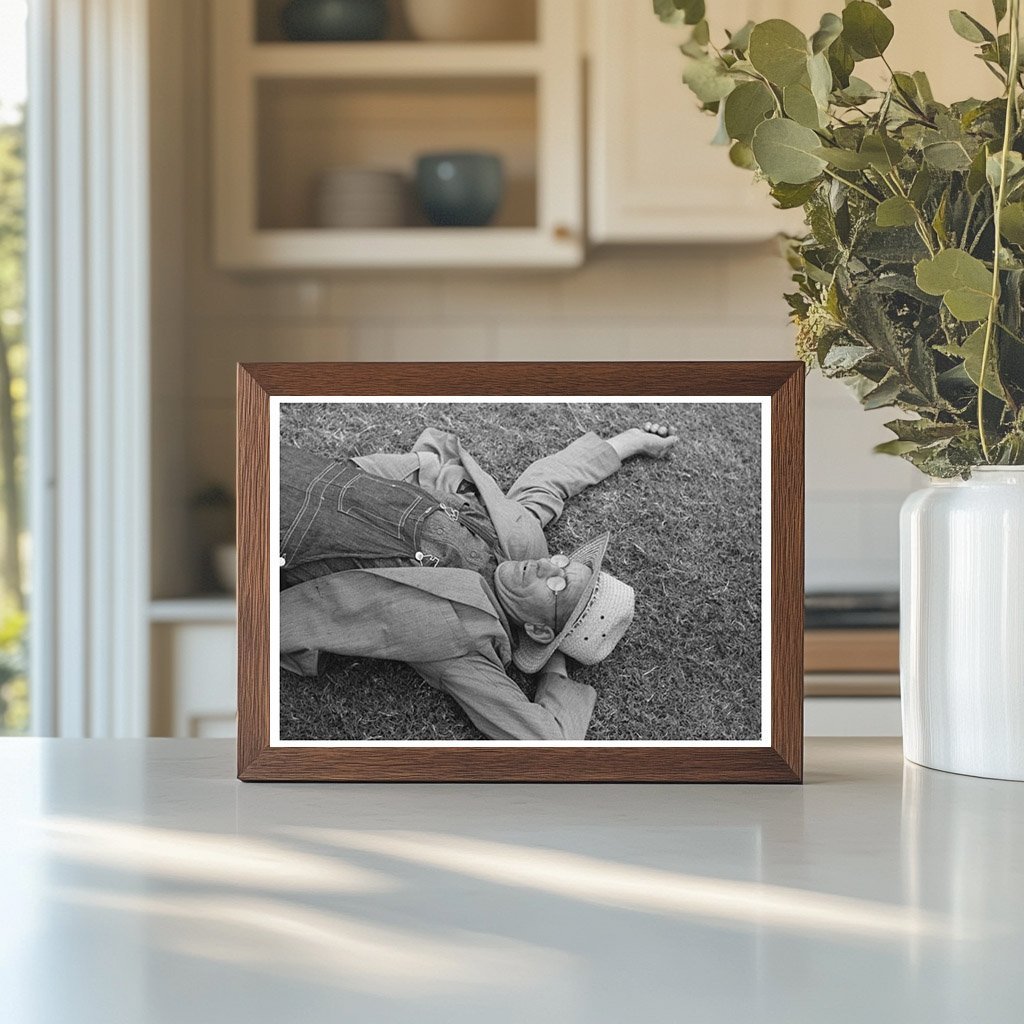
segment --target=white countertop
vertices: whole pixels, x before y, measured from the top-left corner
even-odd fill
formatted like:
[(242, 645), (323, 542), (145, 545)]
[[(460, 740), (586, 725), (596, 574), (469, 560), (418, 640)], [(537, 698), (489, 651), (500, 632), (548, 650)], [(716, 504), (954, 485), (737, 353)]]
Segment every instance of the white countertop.
[(958, 1024), (1019, 1021), (1024, 1011), (1024, 785), (947, 775), (903, 763), (895, 740), (809, 740), (806, 786), (243, 785), (236, 782), (231, 741), (0, 740), (0, 990), (5, 1024), (164, 1024), (168, 1022), (431, 1022), (489, 1024), (600, 1022), (917, 1022)]

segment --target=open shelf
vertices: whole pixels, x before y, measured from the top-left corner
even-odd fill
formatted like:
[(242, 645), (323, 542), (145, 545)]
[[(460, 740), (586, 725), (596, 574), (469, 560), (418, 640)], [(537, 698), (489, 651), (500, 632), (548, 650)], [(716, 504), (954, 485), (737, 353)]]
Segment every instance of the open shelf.
[[(289, 0), (244, 0), (249, 4), (254, 15), (253, 28), (249, 39), (259, 44), (269, 44), (285, 42), (290, 46), (308, 47), (315, 44), (285, 40), (281, 24), (281, 13)], [(505, 30), (501, 34), (501, 42), (529, 42), (537, 40), (537, 14), (538, 0), (502, 0), (501, 16), (506, 23)], [(388, 0), (388, 25), (384, 40), (361, 42), (353, 45), (364, 47), (377, 47), (388, 42), (403, 41), (418, 43), (406, 12), (405, 0)], [(557, 0), (565, 4), (569, 0)]]
[[(537, 116), (535, 79), (494, 80), (351, 80), (302, 80), (276, 79), (259, 83), (257, 100), (258, 176), (257, 226), (261, 230), (326, 230), (316, 221), (315, 198), (321, 175), (335, 167), (361, 167), (398, 172), (405, 177), (408, 195), (404, 227), (378, 229), (388, 233), (430, 228), (413, 195), (416, 158), (427, 152), (469, 150), (495, 153), (501, 157), (505, 174), (505, 195), (492, 226), (464, 231), (460, 238), (504, 228), (535, 228), (537, 224)], [(445, 235), (454, 229), (436, 229)]]
[[(214, 241), (217, 265), (229, 269), (321, 269), (363, 267), (569, 267), (583, 260), (582, 174), (582, 83), (577, 6), (564, 0), (523, 0), (532, 15), (530, 38), (519, 41), (435, 43), (412, 41), (399, 24), (398, 37), (380, 42), (302, 43), (280, 41), (278, 0), (220, 0), (212, 7), (214, 106), (212, 125), (215, 194)], [(455, 151), (493, 153), (502, 159), (505, 187), (501, 208), (488, 226), (468, 229), (430, 227), (413, 198), (416, 159), (423, 154)], [(406, 178), (410, 202), (401, 216), (383, 202), (379, 228), (354, 230), (321, 225), (316, 199), (325, 175), (342, 168), (398, 172)], [(349, 220), (367, 223), (370, 211)]]

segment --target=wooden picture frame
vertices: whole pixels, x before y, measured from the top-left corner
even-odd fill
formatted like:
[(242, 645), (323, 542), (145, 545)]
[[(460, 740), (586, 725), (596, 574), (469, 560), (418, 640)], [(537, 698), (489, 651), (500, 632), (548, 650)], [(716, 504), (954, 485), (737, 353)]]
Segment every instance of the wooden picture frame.
[[(312, 363), (239, 364), (238, 369), (238, 777), (244, 781), (701, 782), (802, 782), (803, 726), (803, 652), (804, 366), (798, 362), (642, 362), (638, 363)], [(766, 687), (761, 697), (769, 725), (757, 742), (714, 745), (684, 742), (658, 744), (641, 740), (606, 745), (493, 743), (486, 740), (457, 746), (424, 743), (284, 746), (271, 743), (271, 672), (279, 673), (271, 630), (271, 579), (276, 587), (278, 526), (271, 523), (272, 405), (283, 399), (316, 398), (411, 400), (542, 400), (638, 402), (664, 395), (681, 402), (761, 402), (768, 452), (762, 452), (764, 512), (770, 518), (769, 535), (763, 538), (764, 571), (761, 661)]]

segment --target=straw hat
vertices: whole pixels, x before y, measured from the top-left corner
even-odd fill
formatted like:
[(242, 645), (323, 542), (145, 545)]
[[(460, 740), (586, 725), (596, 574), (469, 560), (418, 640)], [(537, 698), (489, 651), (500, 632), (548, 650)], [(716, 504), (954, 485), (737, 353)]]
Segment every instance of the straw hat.
[(633, 588), (608, 573), (601, 571), (601, 566), (611, 535), (606, 533), (592, 539), (570, 554), (570, 560), (588, 564), (592, 571), (591, 580), (561, 631), (548, 643), (540, 644), (524, 634), (513, 655), (516, 666), (526, 673), (534, 673), (540, 670), (556, 649), (584, 665), (596, 664), (608, 656), (628, 629), (634, 615), (635, 595)]

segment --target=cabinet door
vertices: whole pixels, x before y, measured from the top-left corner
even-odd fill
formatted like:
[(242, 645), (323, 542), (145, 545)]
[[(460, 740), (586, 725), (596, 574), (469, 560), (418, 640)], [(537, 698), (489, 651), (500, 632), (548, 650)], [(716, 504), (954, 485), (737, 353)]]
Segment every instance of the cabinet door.
[[(589, 231), (592, 242), (691, 242), (766, 238), (780, 231), (800, 231), (803, 221), (798, 211), (775, 211), (764, 185), (730, 163), (725, 148), (709, 145), (716, 128), (714, 120), (699, 112), (694, 98), (680, 80), (684, 63), (677, 46), (688, 34), (687, 27), (660, 24), (649, 0), (587, 0), (590, 31)], [(888, 56), (895, 68), (928, 71), (937, 97), (942, 101), (997, 95), (998, 83), (973, 56), (973, 47), (952, 32), (945, 7), (930, 0), (902, 0), (886, 11), (897, 28)], [(748, 19), (787, 18), (808, 34), (815, 30), (822, 12), (841, 11), (843, 3), (826, 0), (708, 0), (708, 14), (714, 38), (720, 38), (724, 28), (737, 29)], [(956, 4), (989, 25), (993, 21), (990, 0), (965, 0)], [(880, 60), (860, 64), (858, 74), (878, 84), (888, 78)]]
[[(590, 0), (589, 105), (589, 231), (593, 242), (690, 242), (765, 239), (781, 231), (799, 230), (803, 220), (798, 213), (774, 210), (764, 183), (755, 183), (750, 173), (730, 164), (727, 148), (709, 144), (716, 131), (715, 120), (699, 111), (695, 99), (680, 79), (685, 62), (678, 49), (690, 29), (659, 23), (648, 0)], [(737, 29), (749, 19), (789, 17), (805, 29), (817, 23), (817, 11), (825, 9), (828, 0), (731, 0), (727, 3), (708, 3), (712, 33), (719, 39), (724, 28)]]

